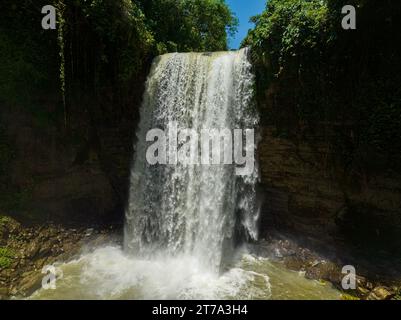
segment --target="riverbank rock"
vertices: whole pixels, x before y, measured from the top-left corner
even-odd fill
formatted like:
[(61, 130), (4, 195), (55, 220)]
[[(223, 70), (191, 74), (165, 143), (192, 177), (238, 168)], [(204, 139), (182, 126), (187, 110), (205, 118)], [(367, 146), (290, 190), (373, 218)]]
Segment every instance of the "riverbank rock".
[(342, 275), (339, 267), (335, 264), (331, 262), (323, 260), (315, 261), (309, 264), (306, 269), (305, 277), (308, 279), (324, 280), (332, 282), (333, 284), (337, 284), (341, 282)]
[(28, 272), (22, 275), (21, 276), (22, 280), (19, 284), (18, 287), (14, 288), (13, 293), (14, 294), (21, 295), (25, 297), (30, 295), (35, 291), (41, 287), (42, 279), (44, 275), (37, 271), (31, 271), (33, 272)]
[[(342, 287), (342, 280), (345, 275), (342, 271), (343, 266), (349, 263), (349, 257), (333, 256), (324, 256), (319, 249), (318, 251), (314, 246), (295, 239), (291, 236), (272, 231), (269, 236), (255, 244), (248, 246), (249, 251), (257, 256), (261, 256), (282, 263), (288, 269), (295, 271), (302, 271), (306, 279), (328, 281), (339, 290), (343, 292), (343, 299), (349, 300), (360, 299), (372, 299), (376, 300), (391, 299), (397, 299), (401, 298), (401, 289), (393, 289), (399, 286), (401, 279), (390, 279), (378, 277), (376, 272), (371, 269), (366, 269), (356, 266), (357, 271), (356, 280), (356, 286), (355, 290), (344, 290)], [(369, 265), (364, 266), (369, 268)]]
[(40, 272), (45, 265), (51, 265), (56, 262), (64, 262), (78, 256), (83, 248), (94, 248), (112, 242), (117, 244), (121, 243), (121, 238), (114, 236), (114, 232), (111, 228), (98, 229), (93, 227), (90, 235), (86, 233), (87, 228), (67, 228), (63, 226), (54, 224), (31, 226), (27, 227), (20, 224), (14, 219), (5, 216), (1, 216), (0, 225), (1, 229), (0, 238), (3, 240), (0, 244), (2, 262), (0, 266), (0, 299), (7, 299), (12, 296), (21, 297), (25, 297), (30, 295), (41, 286), (41, 282), (44, 275)]
[(388, 300), (395, 296), (395, 292), (390, 288), (384, 286), (380, 286), (373, 289), (367, 298), (369, 300)]
[(285, 267), (291, 270), (298, 271), (299, 271), (303, 270), (304, 266), (304, 261), (300, 258), (294, 255), (292, 256), (290, 256), (284, 257), (284, 263)]
[(21, 224), (14, 219), (8, 216), (2, 215), (0, 212), (0, 244), (4, 244), (8, 238), (10, 234), (17, 233), (21, 228)]
[(0, 300), (4, 300), (8, 298), (8, 288), (2, 287), (2, 285), (0, 282)]

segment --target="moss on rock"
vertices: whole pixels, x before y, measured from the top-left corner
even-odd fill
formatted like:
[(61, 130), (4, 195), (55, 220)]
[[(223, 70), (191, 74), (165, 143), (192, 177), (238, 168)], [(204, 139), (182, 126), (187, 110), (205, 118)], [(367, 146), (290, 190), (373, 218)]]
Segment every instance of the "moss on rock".
[(11, 265), (15, 256), (15, 253), (10, 249), (6, 247), (0, 247), (0, 268), (9, 268)]

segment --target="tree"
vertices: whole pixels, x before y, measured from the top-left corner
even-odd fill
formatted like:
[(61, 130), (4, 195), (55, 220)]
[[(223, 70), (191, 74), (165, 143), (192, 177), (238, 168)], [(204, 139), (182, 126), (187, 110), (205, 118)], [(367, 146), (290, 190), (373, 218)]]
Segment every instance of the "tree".
[(227, 49), (227, 37), (233, 35), (236, 31), (238, 23), (237, 19), (226, 4), (224, 0), (139, 0), (147, 18), (147, 23), (155, 36), (155, 38), (161, 51), (214, 51)]

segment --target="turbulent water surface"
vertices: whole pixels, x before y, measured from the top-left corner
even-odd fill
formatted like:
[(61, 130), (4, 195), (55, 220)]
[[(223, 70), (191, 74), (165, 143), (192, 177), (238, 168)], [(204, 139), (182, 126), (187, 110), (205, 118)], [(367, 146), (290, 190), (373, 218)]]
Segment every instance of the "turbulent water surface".
[(318, 298), (335, 299), (340, 296), (337, 291), (314, 281), (308, 281), (300, 274), (284, 270), (281, 266), (266, 259), (258, 258), (238, 249), (240, 241), (257, 240), (257, 225), (259, 210), (256, 194), (256, 185), (258, 181), (258, 170), (256, 162), (247, 176), (236, 175), (236, 164), (186, 165), (181, 163), (161, 165), (152, 165), (147, 162), (145, 156), (149, 143), (145, 140), (148, 130), (155, 128), (166, 130), (169, 136), (175, 136), (169, 124), (176, 123), (178, 128), (192, 128), (198, 133), (203, 129), (257, 129), (259, 118), (252, 101), (253, 77), (247, 55), (247, 49), (233, 52), (169, 54), (155, 58), (146, 86), (143, 103), (140, 111), (141, 119), (137, 135), (137, 141), (131, 175), (129, 198), (126, 214), (123, 249), (114, 246), (99, 248), (59, 267), (63, 270), (64, 277), (58, 281), (56, 290), (39, 290), (31, 298), (37, 298), (162, 299), (298, 299)]
[(340, 293), (328, 284), (323, 284), (316, 281), (307, 280), (301, 273), (286, 270), (282, 265), (265, 259), (246, 254), (240, 254), (235, 264), (219, 274), (201, 268), (196, 260), (189, 257), (182, 257), (151, 259), (145, 259), (135, 258), (125, 254), (120, 248), (110, 246), (98, 249), (91, 253), (69, 263), (60, 265), (64, 275), (62, 279), (57, 281), (57, 290), (40, 290), (32, 295), (30, 299), (340, 299)]

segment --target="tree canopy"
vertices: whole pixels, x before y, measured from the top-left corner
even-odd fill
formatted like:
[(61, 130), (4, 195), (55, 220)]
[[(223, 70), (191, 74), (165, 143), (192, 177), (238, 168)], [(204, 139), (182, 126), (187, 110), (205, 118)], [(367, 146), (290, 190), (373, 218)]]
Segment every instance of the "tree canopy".
[(237, 20), (226, 4), (224, 0), (76, 0), (72, 1), (58, 0), (49, 1), (56, 7), (58, 15), (57, 31), (41, 29), (41, 7), (50, 3), (43, 0), (34, 1), (26, 0), (3, 0), (1, 6), (2, 18), (0, 22), (0, 59), (2, 63), (0, 70), (0, 88), (1, 98), (14, 103), (16, 99), (26, 94), (26, 101), (32, 89), (37, 94), (38, 87), (48, 88), (56, 83), (59, 72), (61, 87), (67, 82), (67, 91), (80, 86), (86, 91), (97, 91), (114, 84), (123, 87), (148, 65), (151, 58), (158, 54), (177, 51), (214, 51), (227, 49), (227, 37), (236, 32)]
[[(352, 167), (375, 169), (400, 167), (401, 129), (400, 48), (397, 44), (398, 35), (396, 30), (401, 30), (401, 7), (397, 0), (268, 0), (264, 13), (253, 18), (256, 25), (242, 44), (252, 46), (252, 57), (257, 76), (260, 105), (268, 105), (262, 112), (264, 121), (274, 124), (280, 133), (289, 136), (301, 138), (312, 133), (319, 127), (325, 127), (325, 133), (334, 147), (338, 148), (336, 154), (342, 155), (344, 163)], [(341, 8), (345, 5), (353, 5), (356, 9), (357, 30), (343, 30), (341, 23), (343, 16)], [(272, 102), (267, 102), (265, 93), (269, 88)]]
[(235, 33), (238, 21), (223, 0), (139, 0), (145, 14), (148, 19), (148, 25), (155, 37), (161, 51), (178, 51), (182, 52), (191, 51), (215, 51), (227, 49), (227, 38)]

